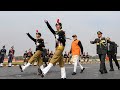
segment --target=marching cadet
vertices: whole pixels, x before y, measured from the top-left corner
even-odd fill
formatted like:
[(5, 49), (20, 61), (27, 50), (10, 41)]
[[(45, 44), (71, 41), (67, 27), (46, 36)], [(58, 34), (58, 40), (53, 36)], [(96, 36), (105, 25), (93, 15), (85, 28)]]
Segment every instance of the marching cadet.
[(28, 63), (24, 66), (20, 65), (19, 67), (20, 67), (22, 73), (27, 67), (29, 67), (34, 61), (38, 61), (38, 65), (40, 69), (43, 69), (43, 61), (41, 59), (41, 54), (43, 50), (44, 46), (45, 48), (44, 41), (41, 37), (41, 33), (37, 31), (39, 30), (36, 30), (36, 31), (36, 39), (32, 37), (29, 33), (27, 33), (28, 37), (35, 42), (36, 46), (36, 51), (34, 55), (29, 59)]
[(109, 58), (110, 68), (109, 72), (110, 71), (114, 71), (112, 60), (113, 59), (115, 63), (118, 68), (119, 71), (120, 67), (120, 66), (118, 62), (117, 58), (116, 54), (117, 56), (117, 44), (115, 42), (111, 41), (109, 37), (107, 39), (108, 44), (107, 42), (107, 54)]
[(3, 64), (4, 58), (6, 54), (5, 44), (2, 49), (0, 51), (0, 67), (3, 67)]
[(28, 64), (27, 63), (27, 58), (28, 56), (27, 49), (23, 55), (24, 65)]
[(39, 71), (41, 75), (41, 77), (44, 77), (53, 65), (57, 63), (58, 61), (59, 63), (59, 65), (61, 69), (61, 79), (66, 79), (66, 73), (63, 58), (64, 60), (63, 56), (63, 52), (65, 47), (65, 44), (66, 40), (65, 33), (62, 29), (61, 31), (62, 27), (62, 23), (59, 22), (59, 20), (58, 18), (56, 25), (55, 24), (57, 31), (54, 31), (47, 20), (45, 20), (45, 22), (50, 30), (53, 34), (55, 36), (56, 44), (56, 49), (54, 54), (50, 61), (50, 62), (47, 67), (46, 66), (43, 70), (39, 70)]
[(72, 74), (72, 75), (76, 75), (77, 64), (79, 64), (80, 69), (81, 67), (81, 72), (79, 73), (82, 73), (83, 72), (85, 68), (81, 65), (79, 61), (80, 59), (80, 55), (84, 54), (83, 53), (83, 47), (81, 41), (77, 39), (77, 35), (73, 35), (72, 38), (73, 36), (73, 41), (71, 45), (71, 49), (70, 52), (72, 55), (71, 61), (73, 62), (74, 66), (74, 70)]
[(95, 41), (90, 41), (91, 44), (96, 44), (97, 48), (97, 53), (99, 57), (100, 61), (100, 70), (99, 70), (101, 74), (107, 73), (107, 71), (105, 63), (105, 59), (107, 52), (107, 41), (105, 37), (102, 37), (102, 33), (103, 32), (99, 31), (97, 32), (98, 36), (99, 37), (94, 40)]
[(8, 56), (8, 67), (11, 67), (12, 65), (12, 61), (14, 57), (15, 49), (14, 51), (14, 47), (13, 45), (9, 51)]

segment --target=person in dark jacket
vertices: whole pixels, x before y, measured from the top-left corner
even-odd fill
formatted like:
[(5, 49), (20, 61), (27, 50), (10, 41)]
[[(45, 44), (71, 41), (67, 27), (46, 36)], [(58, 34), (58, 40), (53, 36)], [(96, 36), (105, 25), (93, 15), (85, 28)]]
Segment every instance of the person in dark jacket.
[(100, 61), (100, 70), (98, 70), (102, 73), (101, 74), (107, 73), (107, 71), (105, 63), (105, 59), (107, 52), (107, 41), (105, 37), (102, 37), (102, 33), (103, 32), (99, 31), (97, 32), (98, 36), (99, 37), (94, 40), (95, 41), (90, 41), (91, 44), (96, 44), (97, 48), (97, 53), (99, 57)]
[(2, 49), (0, 51), (0, 67), (3, 67), (4, 58), (6, 54), (5, 44)]
[(112, 42), (108, 36), (107, 41), (108, 39), (107, 43), (108, 41), (107, 46), (107, 54), (109, 58), (110, 68), (109, 72), (110, 71), (114, 71), (112, 60), (113, 59), (115, 63), (118, 68), (119, 71), (120, 67), (120, 66), (117, 60), (117, 45), (113, 40)]

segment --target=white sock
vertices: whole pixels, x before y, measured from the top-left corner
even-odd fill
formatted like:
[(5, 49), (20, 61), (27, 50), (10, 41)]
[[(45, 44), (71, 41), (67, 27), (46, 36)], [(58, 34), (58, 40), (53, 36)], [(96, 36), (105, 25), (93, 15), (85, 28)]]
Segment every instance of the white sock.
[(28, 63), (24, 66), (22, 66), (23, 71), (24, 70), (32, 64)]
[(43, 64), (42, 66), (41, 64), (40, 69), (43, 70), (44, 68)]
[(49, 63), (47, 67), (45, 67), (42, 71), (44, 75), (48, 72), (53, 65), (52, 63)]
[(1, 63), (1, 66), (3, 66), (3, 63)]
[(37, 65), (37, 62), (35, 62), (34, 65)]
[(25, 65), (28, 63), (24, 62), (24, 66)]
[(74, 65), (74, 72), (76, 72), (77, 66), (77, 60), (75, 60)]
[(79, 61), (76, 63), (78, 63), (81, 69), (83, 69), (83, 67)]
[(66, 78), (66, 74), (65, 67), (61, 67), (61, 78)]

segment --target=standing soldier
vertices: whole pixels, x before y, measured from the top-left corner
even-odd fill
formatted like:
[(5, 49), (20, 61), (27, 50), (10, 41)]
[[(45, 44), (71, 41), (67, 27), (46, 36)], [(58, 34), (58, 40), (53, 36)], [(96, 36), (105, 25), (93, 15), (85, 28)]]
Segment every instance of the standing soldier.
[(2, 49), (0, 51), (1, 52), (0, 55), (0, 67), (3, 67), (4, 58), (6, 54), (5, 44)]
[(66, 39), (65, 34), (65, 33), (62, 29), (61, 31), (62, 27), (62, 23), (59, 22), (59, 20), (58, 18), (56, 25), (55, 24), (57, 31), (54, 31), (50, 25), (48, 21), (45, 20), (45, 22), (50, 30), (53, 34), (55, 36), (56, 44), (56, 49), (54, 54), (50, 61), (50, 62), (47, 67), (46, 66), (43, 70), (39, 70), (39, 71), (41, 75), (41, 77), (44, 77), (53, 65), (57, 63), (58, 61), (59, 63), (59, 65), (61, 69), (61, 79), (66, 79), (66, 74), (63, 58), (63, 53), (65, 46)]
[(36, 46), (36, 51), (34, 55), (30, 58), (28, 62), (25, 66), (20, 66), (22, 65), (19, 66), (21, 70), (22, 73), (27, 67), (29, 67), (34, 61), (38, 61), (38, 65), (40, 69), (43, 69), (43, 61), (41, 60), (41, 56), (44, 46), (45, 48), (44, 41), (41, 37), (41, 33), (37, 31), (39, 30), (36, 30), (36, 31), (36, 39), (32, 37), (29, 33), (27, 33), (28, 37), (35, 42)]
[(27, 63), (27, 58), (28, 56), (27, 49), (23, 55), (24, 65), (28, 64)]
[(85, 68), (81, 65), (79, 61), (80, 59), (80, 55), (84, 54), (83, 53), (83, 47), (81, 41), (77, 39), (77, 35), (73, 35), (72, 38), (73, 36), (73, 41), (71, 45), (71, 49), (70, 52), (72, 55), (71, 61), (73, 62), (74, 66), (74, 70), (72, 74), (72, 75), (76, 75), (77, 64), (79, 64), (80, 68), (81, 68), (81, 72), (79, 73), (82, 73), (83, 72)]
[(108, 44), (107, 42), (108, 49), (107, 47), (108, 50), (107, 51), (108, 58), (109, 56), (110, 69), (109, 71), (114, 71), (112, 60), (113, 59), (115, 63), (118, 68), (119, 71), (120, 67), (120, 66), (117, 60), (117, 44), (115, 42), (111, 41), (109, 37), (107, 39)]
[(8, 67), (11, 67), (12, 65), (12, 61), (14, 57), (15, 49), (14, 51), (14, 47), (13, 45), (9, 51), (8, 56)]
[(107, 52), (107, 41), (105, 37), (102, 37), (102, 32), (98, 31), (97, 33), (98, 35), (98, 39), (97, 37), (94, 41), (90, 41), (91, 44), (96, 44), (97, 46), (97, 53), (99, 57), (100, 61), (100, 70), (99, 70), (101, 74), (107, 73), (107, 71), (105, 63), (105, 59)]

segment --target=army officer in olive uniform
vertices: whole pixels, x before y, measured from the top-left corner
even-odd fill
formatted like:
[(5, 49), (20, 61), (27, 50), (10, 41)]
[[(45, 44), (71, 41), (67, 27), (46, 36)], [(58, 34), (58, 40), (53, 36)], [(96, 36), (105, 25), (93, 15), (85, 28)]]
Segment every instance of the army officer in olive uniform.
[(99, 31), (97, 32), (98, 36), (99, 37), (94, 40), (95, 41), (90, 41), (91, 44), (96, 44), (97, 48), (97, 53), (99, 57), (100, 61), (100, 70), (99, 70), (101, 74), (107, 73), (105, 62), (105, 58), (107, 53), (107, 41), (105, 37), (102, 37), (102, 33), (103, 32)]

